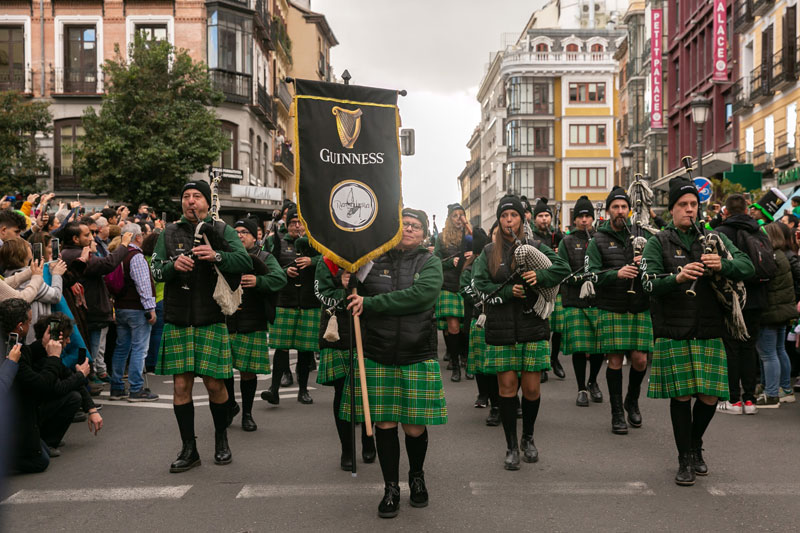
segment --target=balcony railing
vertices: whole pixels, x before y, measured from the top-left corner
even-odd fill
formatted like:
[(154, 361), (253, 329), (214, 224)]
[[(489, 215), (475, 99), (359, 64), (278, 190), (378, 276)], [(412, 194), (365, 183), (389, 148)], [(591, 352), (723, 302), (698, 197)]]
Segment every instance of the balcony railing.
[(736, 0), (734, 8), (734, 18), (733, 27), (735, 32), (740, 33), (745, 31), (754, 23), (753, 6), (753, 0)]
[(737, 153), (736, 158), (736, 164), (753, 164), (753, 152), (749, 151), (742, 151)]
[(273, 130), (276, 128), (277, 120), (277, 103), (270, 96), (264, 86), (257, 84), (256, 95), (256, 101), (255, 110), (264, 120), (269, 130)]
[(101, 70), (95, 69), (84, 69), (64, 68), (61, 67), (57, 68), (52, 68), (51, 71), (53, 94), (96, 95), (103, 93), (103, 74)]
[(783, 142), (777, 146), (775, 154), (775, 166), (779, 168), (786, 168), (797, 162), (796, 151), (796, 146), (788, 146), (788, 142)]
[(552, 143), (547, 144), (528, 144), (521, 146), (508, 146), (508, 156), (513, 157), (552, 157), (554, 154), (554, 147)]
[(515, 63), (534, 64), (539, 63), (554, 64), (567, 62), (572, 63), (583, 63), (614, 62), (613, 55), (611, 52), (577, 52), (555, 51), (532, 51), (528, 52), (520, 51), (510, 52), (504, 54), (504, 63)]
[(753, 154), (753, 163), (755, 171), (768, 172), (772, 170), (774, 166), (774, 152), (767, 152), (765, 149), (765, 145), (764, 143), (756, 145)]
[(290, 148), (287, 144), (278, 147), (275, 154), (274, 163), (278, 164), (283, 166), (289, 174), (294, 174), (294, 155)]
[(291, 51), (292, 45), (285, 22), (279, 17), (275, 16), (273, 19), (274, 34), (277, 41), (290, 63), (292, 62), (292, 55)]
[(762, 15), (768, 11), (774, 4), (776, 0), (753, 0), (753, 16), (758, 16)]
[(646, 74), (642, 71), (644, 70), (645, 57), (629, 57), (627, 63), (626, 72), (626, 76), (628, 80), (639, 77), (642, 77)]
[(72, 168), (70, 167), (54, 167), (54, 188), (56, 191), (71, 190), (80, 190), (80, 183)]
[(772, 62), (771, 88), (778, 90), (789, 84), (794, 83), (797, 79), (797, 67), (795, 61), (797, 50), (789, 50), (781, 50), (774, 54)]
[(32, 75), (30, 67), (27, 67), (23, 69), (13, 69), (15, 70), (5, 69), (0, 72), (0, 91), (7, 91), (32, 92)]
[(256, 24), (264, 33), (266, 43), (269, 49), (274, 50), (275, 44), (275, 25), (269, 10), (269, 4), (268, 0), (255, 0), (254, 11)]
[(288, 86), (285, 81), (278, 82), (277, 91), (277, 95), (280, 102), (283, 105), (287, 112), (290, 110), (293, 98), (288, 88)]
[(236, 103), (249, 104), (251, 101), (252, 87), (252, 75), (234, 72), (218, 69), (210, 69), (209, 74), (214, 88), (223, 92), (227, 101)]
[(740, 113), (740, 114), (748, 112), (752, 109), (753, 105), (752, 101), (750, 99), (751, 81), (749, 76), (745, 76), (735, 82), (732, 88), (732, 94), (733, 98), (732, 111), (735, 114)]
[(521, 106), (508, 106), (508, 115), (553, 115), (553, 102), (542, 102), (526, 103)]
[(770, 79), (771, 69), (769, 65), (761, 65), (751, 71), (750, 77), (751, 79), (750, 86), (751, 90), (749, 95), (755, 104), (766, 98), (772, 95), (772, 90), (770, 86)]

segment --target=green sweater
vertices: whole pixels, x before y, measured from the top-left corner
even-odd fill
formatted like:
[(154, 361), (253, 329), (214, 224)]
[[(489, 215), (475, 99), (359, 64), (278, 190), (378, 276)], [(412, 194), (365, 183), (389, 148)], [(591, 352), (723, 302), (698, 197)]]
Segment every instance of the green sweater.
[[(723, 234), (719, 233), (721, 240), (733, 257), (729, 260), (722, 257), (721, 262), (722, 266), (721, 275), (733, 281), (742, 281), (754, 275), (754, 267), (747, 254), (741, 251)], [(648, 274), (660, 274), (665, 273), (662, 258), (663, 250), (659, 239), (655, 238), (649, 240), (644, 250), (643, 258), (646, 262), (646, 269)], [(676, 273), (667, 277), (654, 279), (649, 283), (644, 284), (645, 289), (655, 296), (659, 296), (677, 289), (678, 285)], [(677, 230), (677, 234), (688, 250), (698, 237), (695, 227), (691, 227), (688, 231)], [(664, 229), (676, 228), (671, 221)]]
[[(441, 259), (432, 255), (426, 262), (411, 287), (386, 293), (370, 296), (365, 296), (363, 300), (363, 307), (364, 313), (374, 313), (397, 316), (422, 312), (433, 307), (437, 302), (443, 279)], [(399, 253), (396, 248), (387, 253)], [(420, 246), (426, 252), (427, 248)]]
[[(602, 273), (598, 273), (604, 269), (601, 253), (595, 239), (592, 239), (587, 248), (588, 265), (589, 271), (597, 274), (597, 280), (596, 285), (601, 286), (609, 283), (613, 283), (617, 278), (619, 269), (612, 270)], [(601, 232), (609, 233), (615, 236), (623, 242), (627, 242), (630, 236), (628, 231), (616, 231), (612, 228), (610, 220), (605, 220), (598, 229), (598, 233)], [(653, 241), (651, 233), (644, 231), (643, 236), (648, 239), (648, 243)], [(630, 224), (626, 221), (626, 225), (630, 228)]]
[[(282, 239), (288, 243), (295, 245), (295, 249), (303, 256), (311, 258), (311, 264), (308, 268), (314, 270), (321, 261), (322, 257), (320, 253), (310, 245), (309, 239), (305, 236), (297, 238), (290, 237), (288, 232), (282, 235)], [(263, 249), (271, 253), (273, 249), (274, 236), (270, 234)], [(288, 267), (282, 269), (285, 271)]]
[[(264, 262), (268, 269), (268, 274), (256, 276), (256, 283), (255, 288), (257, 292), (279, 292), (287, 283), (288, 279), (286, 274), (281, 268), (276, 258), (270, 253)], [(252, 251), (257, 252), (257, 248)]]
[(346, 296), (346, 290), (341, 284), (340, 278), (334, 276), (330, 271), (324, 261), (318, 261), (315, 272), (315, 293), (324, 308), (345, 308), (347, 303)]

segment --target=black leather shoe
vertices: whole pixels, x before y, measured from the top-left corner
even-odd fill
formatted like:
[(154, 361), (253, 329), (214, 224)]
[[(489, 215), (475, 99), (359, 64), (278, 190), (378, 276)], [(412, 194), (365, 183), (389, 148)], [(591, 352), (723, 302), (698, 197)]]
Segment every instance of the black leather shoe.
[(541, 372), (540, 383), (546, 383), (549, 379), (548, 373), (547, 371), (543, 371)]
[(365, 463), (370, 464), (375, 462), (376, 456), (376, 451), (375, 442), (373, 437), (368, 437), (363, 433), (361, 442), (362, 444), (362, 459)]
[(466, 370), (464, 376), (466, 380), (474, 380), (475, 378), (474, 374), (472, 374), (467, 371)]
[(679, 453), (679, 468), (676, 474), (675, 479), (676, 484), (683, 486), (690, 486), (695, 484), (695, 472), (693, 467), (692, 452)]
[(385, 483), (385, 494), (379, 505), (378, 512), (379, 517), (384, 518), (393, 518), (397, 516), (399, 508), (400, 494), (400, 489), (398, 483), (394, 482)]
[(409, 472), (410, 504), (413, 507), (419, 508), (427, 506), (429, 499), (424, 478), (424, 471), (420, 471), (418, 472)]
[(284, 373), (284, 374), (281, 378), (280, 385), (283, 387), (289, 387), (293, 385), (293, 379), (291, 371), (288, 371)]
[(343, 471), (352, 471), (353, 461), (352, 456), (350, 451), (342, 451), (340, 459), (340, 466)]
[(508, 449), (505, 456), (504, 465), (505, 470), (520, 470), (520, 453), (519, 449)]
[(551, 360), (551, 365), (552, 371), (556, 377), (560, 379), (564, 379), (566, 375), (562, 365), (559, 360), (556, 358)]
[(252, 414), (248, 413), (244, 413), (242, 416), (241, 425), (242, 429), (248, 432), (252, 432), (257, 430), (257, 425), (252, 418)]
[(302, 390), (298, 392), (298, 394), (297, 401), (301, 403), (306, 405), (313, 404), (313, 400), (310, 396), (307, 390)]
[(183, 447), (177, 458), (170, 466), (169, 472), (174, 473), (179, 473), (187, 471), (196, 466), (201, 466), (201, 461), (196, 446), (196, 442), (194, 438), (183, 442)]
[[(450, 356), (449, 352), (445, 352), (445, 353), (443, 356), (443, 361), (450, 361)], [(449, 364), (447, 369), (451, 369), (450, 368)]]
[(499, 409), (496, 407), (491, 407), (490, 412), (486, 419), (486, 425), (492, 427), (499, 426), (501, 422), (499, 413)]
[(461, 380), (461, 370), (460, 365), (456, 362), (458, 361), (454, 361), (452, 367), (451, 381), (454, 382), (460, 382)]
[(533, 442), (533, 437), (523, 435), (521, 441), (520, 446), (522, 454), (522, 460), (528, 463), (534, 463), (538, 461), (538, 451)]
[(588, 383), (588, 390), (590, 398), (593, 403), (603, 403), (603, 395), (597, 383)]
[(578, 392), (576, 401), (576, 405), (580, 407), (589, 407), (589, 398), (588, 393), (585, 389)]
[(275, 389), (271, 387), (261, 393), (261, 398), (271, 404), (276, 405), (280, 404), (280, 398), (278, 389)]
[(612, 395), (610, 399), (612, 412), (612, 433), (622, 435), (628, 434), (628, 427), (625, 421), (625, 417), (623, 408), (621, 395)]
[(707, 465), (704, 460), (702, 453), (702, 449), (701, 445), (694, 447), (692, 451), (693, 468), (696, 475), (701, 476), (707, 476), (709, 472)]
[(239, 414), (241, 410), (239, 404), (234, 402), (233, 407), (230, 408), (228, 414), (228, 421), (227, 425), (230, 426), (232, 423), (235, 417)]
[(642, 419), (638, 404), (638, 399), (637, 399), (630, 395), (626, 395), (624, 404), (624, 408), (627, 413), (627, 418), (628, 422), (632, 427), (637, 428), (642, 427)]
[(488, 398), (485, 396), (479, 395), (475, 401), (474, 406), (476, 408), (484, 408), (488, 407)]
[(231, 463), (232, 459), (232, 455), (228, 444), (227, 435), (227, 431), (215, 432), (215, 448), (214, 463), (220, 465), (225, 465)]

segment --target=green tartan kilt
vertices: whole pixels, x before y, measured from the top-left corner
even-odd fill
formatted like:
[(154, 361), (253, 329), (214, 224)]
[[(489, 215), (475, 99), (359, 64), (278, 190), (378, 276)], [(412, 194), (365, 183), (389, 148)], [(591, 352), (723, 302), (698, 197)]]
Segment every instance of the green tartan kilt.
[(593, 307), (587, 308), (568, 307), (563, 309), (565, 310), (562, 351), (566, 354), (585, 353), (601, 353), (598, 342), (597, 326), (599, 315), (599, 310)]
[(527, 372), (538, 372), (550, 369), (550, 343), (546, 340), (537, 341), (504, 346), (486, 345), (484, 355), (485, 360), (484, 373), (489, 374), (495, 374), (506, 371)]
[(169, 323), (165, 323), (162, 335), (160, 353), (156, 370), (157, 375), (171, 375), (189, 373), (220, 379), (233, 377), (232, 366), (232, 358), (228, 331), (224, 322), (200, 327), (181, 327)]
[(645, 352), (653, 352), (653, 337), (651, 317), (649, 311), (645, 311), (638, 313), (616, 313), (599, 309), (599, 317), (597, 323), (597, 335), (600, 352), (604, 354), (617, 353), (635, 350)]
[(441, 290), (439, 294), (435, 308), (435, 315), (437, 319), (437, 326), (439, 330), (446, 331), (447, 327), (446, 317), (451, 317), (464, 318), (464, 302), (462, 296), (459, 294), (444, 290)]
[[(436, 359), (430, 359), (409, 365), (401, 366), (387, 366), (365, 358), (365, 366), (371, 417), (373, 422), (388, 421), (419, 425), (440, 425), (447, 423), (447, 411), (439, 364)], [(340, 410), (340, 418), (350, 421), (350, 407), (351, 385), (348, 380), (343, 393)], [(363, 422), (363, 413), (360, 381), (356, 367), (356, 422)]]
[(565, 309), (562, 304), (562, 298), (560, 294), (557, 297), (554, 310), (549, 317), (549, 321), (551, 332), (558, 332), (563, 333), (565, 330)]
[(486, 374), (485, 368), (486, 364), (485, 355), (486, 349), (485, 336), (485, 332), (483, 328), (478, 328), (476, 325), (477, 318), (471, 321), (467, 366), (467, 372), (471, 374), (480, 373)]
[(277, 307), (274, 324), (270, 326), (269, 347), (275, 349), (319, 352), (319, 328), (321, 308), (314, 308), (304, 309)]
[(660, 338), (655, 340), (655, 348), (653, 354), (648, 392), (649, 398), (669, 398), (702, 394), (717, 397), (722, 400), (727, 400), (729, 396), (726, 353), (722, 339), (718, 338), (703, 340), (679, 340)]
[(233, 359), (233, 368), (246, 372), (258, 374), (270, 374), (268, 335), (266, 331), (259, 331), (248, 333), (230, 333), (230, 346)]
[(329, 385), (336, 380), (347, 376), (349, 372), (349, 350), (342, 350), (330, 348), (323, 348), (320, 352), (320, 359), (317, 374), (317, 383), (323, 385)]

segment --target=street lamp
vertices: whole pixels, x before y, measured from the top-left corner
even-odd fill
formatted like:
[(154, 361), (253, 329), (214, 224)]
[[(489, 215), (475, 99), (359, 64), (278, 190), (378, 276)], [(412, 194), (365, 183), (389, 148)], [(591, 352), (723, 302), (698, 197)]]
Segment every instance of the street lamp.
[(620, 152), (620, 156), (622, 160), (622, 165), (626, 172), (625, 178), (627, 183), (629, 181), (630, 169), (632, 164), (633, 156), (633, 152), (629, 148), (625, 148)]
[(711, 100), (698, 94), (695, 94), (691, 102), (691, 109), (692, 119), (697, 129), (698, 170), (697, 170), (698, 176), (703, 176), (703, 164), (702, 160), (703, 148), (703, 129), (709, 115), (711, 104)]

